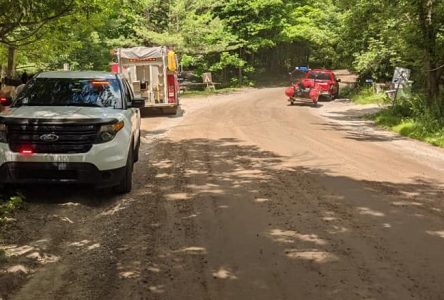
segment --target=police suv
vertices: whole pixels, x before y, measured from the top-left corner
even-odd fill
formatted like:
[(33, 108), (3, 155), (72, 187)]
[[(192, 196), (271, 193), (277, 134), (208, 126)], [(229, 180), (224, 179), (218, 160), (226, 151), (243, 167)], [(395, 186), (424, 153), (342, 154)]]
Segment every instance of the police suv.
[(118, 194), (131, 192), (133, 165), (138, 159), (140, 140), (140, 113), (138, 108), (144, 106), (144, 98), (135, 98), (131, 88), (127, 81), (117, 74), (101, 72), (44, 72), (34, 77), (11, 104), (11, 106), (0, 113), (0, 184), (41, 182), (46, 183), (60, 182), (88, 184), (100, 187), (113, 187)]

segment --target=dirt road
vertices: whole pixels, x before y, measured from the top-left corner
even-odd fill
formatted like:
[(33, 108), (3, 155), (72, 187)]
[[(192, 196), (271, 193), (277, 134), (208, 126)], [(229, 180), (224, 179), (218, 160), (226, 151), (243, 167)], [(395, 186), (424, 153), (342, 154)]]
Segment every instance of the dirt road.
[(145, 118), (141, 161), (136, 165), (134, 192), (123, 198), (73, 188), (27, 189), (28, 210), (18, 213), (16, 224), (3, 233), (1, 244), (11, 257), (0, 273), (0, 299), (325, 299), (444, 299), (444, 215), (443, 190), (444, 151), (375, 129), (353, 116), (374, 109), (365, 107), (357, 108), (341, 101), (322, 103), (319, 108), (287, 105), (281, 89), (253, 89), (232, 95), (184, 100), (182, 116)]

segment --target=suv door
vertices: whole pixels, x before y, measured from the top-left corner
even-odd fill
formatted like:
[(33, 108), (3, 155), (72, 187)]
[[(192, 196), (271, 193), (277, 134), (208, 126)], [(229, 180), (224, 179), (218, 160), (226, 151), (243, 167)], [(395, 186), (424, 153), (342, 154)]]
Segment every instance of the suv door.
[(128, 119), (131, 120), (132, 130), (134, 145), (136, 151), (138, 150), (137, 147), (139, 146), (140, 140), (140, 126), (141, 124), (140, 109), (131, 107), (131, 104), (134, 98), (134, 94), (129, 84), (126, 79), (123, 79), (122, 82), (124, 90), (124, 98), (126, 110), (128, 113)]

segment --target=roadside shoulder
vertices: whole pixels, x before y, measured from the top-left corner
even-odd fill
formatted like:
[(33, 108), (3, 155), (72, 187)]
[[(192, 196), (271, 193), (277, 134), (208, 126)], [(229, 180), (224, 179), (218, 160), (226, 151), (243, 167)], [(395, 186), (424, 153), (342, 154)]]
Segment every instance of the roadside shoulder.
[(326, 121), (325, 125), (344, 132), (346, 138), (361, 142), (370, 142), (378, 145), (382, 147), (390, 147), (400, 155), (420, 161), (432, 168), (440, 171), (444, 171), (444, 149), (416, 140), (402, 136), (396, 133), (377, 126), (374, 121), (370, 120), (366, 116), (377, 113), (386, 106), (375, 104), (359, 105), (344, 99), (338, 99), (337, 101), (326, 103), (321, 110), (312, 111)]

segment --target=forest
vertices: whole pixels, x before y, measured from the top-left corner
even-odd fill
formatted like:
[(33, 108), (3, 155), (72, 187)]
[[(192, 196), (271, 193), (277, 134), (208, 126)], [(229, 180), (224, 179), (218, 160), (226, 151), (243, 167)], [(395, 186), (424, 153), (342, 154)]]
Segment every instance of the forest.
[(412, 78), (416, 102), (421, 102), (422, 107), (440, 116), (444, 114), (443, 80), (444, 76), (444, 2), (436, 0), (258, 0), (80, 0), (1, 0), (0, 31), (0, 63), (4, 73), (58, 69), (62, 68), (64, 63), (69, 63), (72, 69), (85, 69), (108, 70), (114, 49), (119, 47), (165, 45), (173, 47), (179, 55), (182, 68), (199, 73), (211, 71), (216, 81), (232, 86), (263, 84), (288, 79), (288, 72), (298, 65), (335, 69), (344, 68), (357, 72), (362, 80), (371, 79), (377, 82), (391, 80), (395, 66), (401, 66), (412, 70)]

